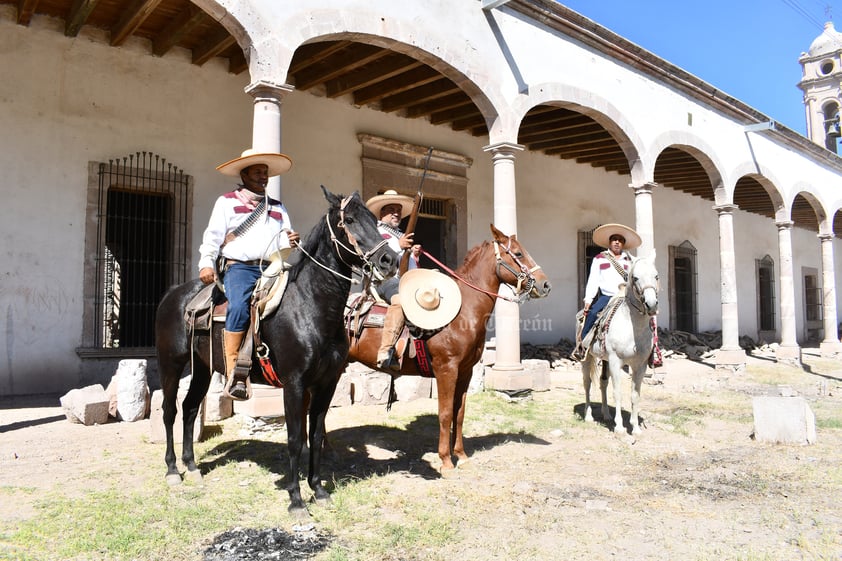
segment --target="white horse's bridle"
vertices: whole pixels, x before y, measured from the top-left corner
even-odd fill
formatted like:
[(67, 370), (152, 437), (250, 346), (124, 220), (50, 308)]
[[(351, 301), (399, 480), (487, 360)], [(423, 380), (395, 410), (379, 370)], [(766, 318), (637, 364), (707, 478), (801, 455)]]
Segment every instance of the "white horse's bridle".
[(644, 294), (649, 288), (655, 291), (657, 302), (657, 294), (659, 291), (659, 278), (656, 276), (654, 284), (639, 285), (634, 275), (634, 262), (629, 272), (631, 293), (635, 298), (627, 298), (627, 301), (630, 306), (642, 315), (654, 315), (645, 303)]

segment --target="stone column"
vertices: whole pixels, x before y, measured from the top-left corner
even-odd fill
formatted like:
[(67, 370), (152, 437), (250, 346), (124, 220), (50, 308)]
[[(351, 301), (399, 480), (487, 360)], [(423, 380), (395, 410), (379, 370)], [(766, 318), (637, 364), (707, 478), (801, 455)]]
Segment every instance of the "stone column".
[(781, 342), (776, 354), (777, 361), (786, 362), (801, 366), (801, 350), (797, 342), (796, 333), (795, 304), (794, 275), (792, 256), (791, 231), (794, 223), (790, 221), (777, 221), (780, 261), (780, 304), (781, 326)]
[(834, 234), (820, 234), (822, 263), (822, 288), (824, 331), (824, 338), (820, 345), (820, 349), (823, 356), (833, 356), (842, 352), (842, 347), (838, 335), (835, 281), (835, 273), (833, 247)]
[(642, 241), (641, 247), (637, 250), (636, 255), (640, 257), (651, 255), (654, 251), (654, 225), (652, 205), (652, 194), (653, 188), (658, 184), (652, 183), (646, 183), (638, 186), (631, 184), (628, 186), (634, 190), (635, 198), (635, 216), (636, 220), (635, 229), (640, 236)]
[[(532, 387), (531, 376), (525, 375), (520, 359), (520, 346), (519, 307), (516, 303), (498, 299), (495, 306), (494, 317), (496, 345), (496, 356), (492, 372), (486, 376), (486, 386), (498, 389), (522, 389)], [(492, 154), (494, 185), (494, 225), (507, 235), (517, 234), (515, 163), (516, 153), (523, 150), (523, 146), (514, 143), (503, 142), (487, 146), (483, 149)], [(501, 286), (500, 294), (512, 295), (508, 288)]]
[[(282, 101), (285, 96), (295, 89), (289, 85), (280, 85), (264, 81), (257, 81), (248, 85), (244, 91), (254, 97), (252, 148), (266, 152), (281, 152), (281, 111)], [(269, 196), (281, 200), (281, 180), (280, 175), (269, 179), (267, 190)]]
[(746, 356), (739, 344), (739, 327), (735, 255), (733, 223), (733, 213), (738, 207), (732, 204), (726, 204), (712, 207), (718, 212), (719, 224), (720, 254), (720, 282), (722, 345), (716, 355), (716, 362), (717, 368), (721, 367), (742, 370), (746, 364)]

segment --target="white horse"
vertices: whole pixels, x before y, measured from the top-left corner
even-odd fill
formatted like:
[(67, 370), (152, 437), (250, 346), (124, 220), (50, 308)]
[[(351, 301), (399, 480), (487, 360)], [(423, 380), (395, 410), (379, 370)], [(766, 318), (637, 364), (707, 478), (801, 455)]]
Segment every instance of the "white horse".
[[(632, 263), (624, 292), (614, 297), (604, 310), (604, 314), (609, 318), (607, 330), (603, 333), (596, 333), (596, 329), (602, 329), (601, 321), (594, 325), (594, 336), (582, 364), (583, 380), (585, 392), (585, 421), (593, 421), (590, 398), (591, 384), (599, 381), (602, 397), (602, 417), (607, 422), (609, 418), (607, 399), (608, 374), (612, 381), (615, 406), (614, 433), (623, 432), (621, 384), (624, 364), (629, 367), (632, 380), (631, 407), (630, 421), (633, 434), (640, 434), (638, 415), (641, 387), (653, 345), (653, 334), (650, 320), (658, 311), (659, 278), (654, 264), (655, 254), (649, 257), (635, 259)], [(601, 368), (600, 364), (607, 364), (607, 373)], [(615, 300), (619, 301), (614, 310), (613, 305)]]

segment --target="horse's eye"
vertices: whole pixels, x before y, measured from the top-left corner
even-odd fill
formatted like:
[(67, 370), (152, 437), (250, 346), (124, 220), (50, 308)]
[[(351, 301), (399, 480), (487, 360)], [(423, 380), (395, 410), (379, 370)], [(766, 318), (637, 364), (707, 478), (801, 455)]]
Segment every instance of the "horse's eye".
[(344, 223), (347, 224), (353, 224), (355, 219), (352, 217), (346, 216), (344, 219)]
[(523, 257), (523, 253), (519, 251), (515, 251), (517, 252), (514, 252), (514, 256), (519, 259)]

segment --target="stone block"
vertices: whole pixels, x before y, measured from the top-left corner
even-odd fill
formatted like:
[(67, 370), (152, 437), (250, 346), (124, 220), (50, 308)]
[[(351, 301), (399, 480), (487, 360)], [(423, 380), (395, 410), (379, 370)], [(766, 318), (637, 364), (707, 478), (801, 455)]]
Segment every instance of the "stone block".
[(426, 398), (430, 398), (432, 394), (432, 378), (426, 378), (418, 376), (401, 376), (395, 380), (395, 390), (398, 401), (406, 402), (417, 399)]
[(508, 391), (528, 389), (532, 389), (533, 378), (532, 373), (526, 370), (498, 370), (494, 368), (489, 368), (485, 374), (485, 388), (493, 390), (501, 390)]
[(369, 373), (360, 375), (354, 382), (354, 388), (353, 392), (355, 404), (372, 405), (386, 404), (389, 396), (389, 390), (391, 383), (391, 375), (377, 371), (370, 371)]
[(252, 384), (252, 396), (249, 400), (243, 401), (235, 401), (233, 405), (234, 412), (240, 414), (255, 418), (260, 417), (275, 417), (284, 416), (284, 400), (283, 389), (261, 384)]
[(344, 407), (352, 405), (353, 380), (354, 376), (353, 374), (345, 373), (340, 377), (330, 405), (332, 407)]
[(108, 420), (110, 399), (102, 385), (96, 384), (86, 387), (72, 390), (60, 398), (60, 403), (68, 420), (75, 423), (79, 423), (89, 426), (96, 424), (105, 424)]
[(755, 396), (753, 400), (754, 428), (754, 436), (757, 441), (764, 442), (800, 444), (811, 444), (816, 442), (815, 416), (803, 397), (785, 397)]
[(233, 415), (233, 400), (223, 394), (225, 378), (219, 373), (214, 371), (211, 381), (208, 392), (205, 399), (205, 420), (212, 422), (221, 421), (230, 417)]
[[(163, 394), (161, 390), (157, 390), (152, 393), (150, 415), (150, 428), (151, 432), (150, 437), (151, 442), (156, 443), (166, 442), (166, 434), (163, 421), (163, 411), (162, 407), (163, 399)], [(183, 418), (181, 408), (181, 404), (187, 393), (186, 389), (180, 389), (177, 395), (177, 413), (173, 428), (173, 437), (174, 443), (181, 443), (183, 440)], [(194, 424), (194, 442), (198, 442), (201, 438), (204, 429), (205, 417), (205, 402), (200, 405), (200, 409)]]
[(531, 374), (532, 378), (531, 387), (532, 391), (549, 391), (551, 387), (550, 369), (550, 365), (547, 360), (539, 359), (526, 359), (522, 361), (524, 370)]

